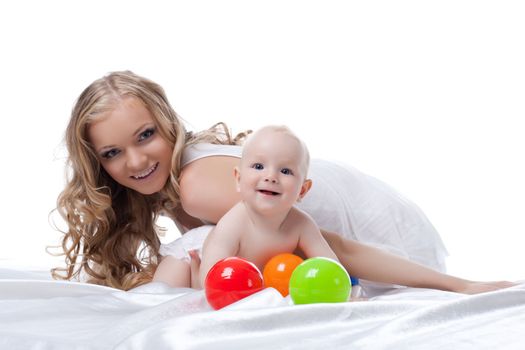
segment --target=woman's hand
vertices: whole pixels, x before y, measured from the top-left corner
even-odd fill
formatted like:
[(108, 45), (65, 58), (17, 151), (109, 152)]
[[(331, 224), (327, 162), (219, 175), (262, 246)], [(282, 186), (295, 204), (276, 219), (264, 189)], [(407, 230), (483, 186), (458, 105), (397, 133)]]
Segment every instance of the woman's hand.
[(200, 258), (197, 250), (191, 250), (190, 252), (189, 250), (190, 260), (190, 264), (191, 284), (191, 288), (197, 289), (201, 289), (204, 287), (202, 286), (201, 285), (199, 276), (200, 274), (200, 268), (201, 260)]
[(467, 294), (477, 294), (481, 293), (494, 291), (518, 285), (518, 283), (506, 281), (479, 282), (475, 281), (467, 281), (461, 289), (455, 290), (455, 292)]

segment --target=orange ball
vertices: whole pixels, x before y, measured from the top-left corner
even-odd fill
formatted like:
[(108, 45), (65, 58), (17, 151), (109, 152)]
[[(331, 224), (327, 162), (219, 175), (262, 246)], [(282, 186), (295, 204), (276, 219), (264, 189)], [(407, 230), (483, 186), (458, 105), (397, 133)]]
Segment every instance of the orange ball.
[(266, 287), (272, 287), (279, 291), (284, 298), (289, 294), (289, 283), (291, 275), (294, 270), (303, 260), (303, 259), (296, 255), (289, 253), (284, 253), (275, 256), (268, 261), (264, 267), (263, 274), (264, 283)]

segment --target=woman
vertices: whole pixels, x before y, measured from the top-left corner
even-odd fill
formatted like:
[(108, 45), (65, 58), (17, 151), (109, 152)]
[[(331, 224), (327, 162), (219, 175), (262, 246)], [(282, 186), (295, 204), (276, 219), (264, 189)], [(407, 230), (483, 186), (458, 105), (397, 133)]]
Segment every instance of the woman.
[[(240, 198), (236, 191), (233, 170), (239, 161), (241, 144), (244, 134), (232, 138), (224, 124), (219, 124), (206, 131), (194, 134), (186, 131), (180, 119), (170, 105), (162, 88), (154, 82), (129, 72), (115, 72), (94, 82), (83, 91), (74, 108), (66, 133), (70, 171), (65, 189), (59, 196), (57, 209), (68, 224), (62, 244), (67, 266), (52, 270), (53, 277), (67, 279), (77, 278), (126, 290), (152, 280), (161, 256), (155, 220), (161, 214), (170, 216), (184, 232), (207, 223), (216, 223)], [(511, 285), (505, 282), (483, 283), (456, 278), (440, 273), (445, 253), (438, 235), (419, 210), (384, 184), (353, 169), (322, 161), (312, 162), (310, 172), (314, 182), (312, 193), (317, 188), (318, 196), (311, 194), (301, 205), (323, 229), (323, 235), (343, 264), (356, 277), (368, 280), (418, 287), (434, 288), (469, 293), (488, 291)], [(329, 231), (339, 229), (345, 236), (377, 244), (421, 263), (429, 265), (432, 269)], [(186, 273), (173, 281), (172, 286), (184, 286), (190, 283), (189, 265)], [(193, 268), (197, 268), (198, 262), (194, 260)]]

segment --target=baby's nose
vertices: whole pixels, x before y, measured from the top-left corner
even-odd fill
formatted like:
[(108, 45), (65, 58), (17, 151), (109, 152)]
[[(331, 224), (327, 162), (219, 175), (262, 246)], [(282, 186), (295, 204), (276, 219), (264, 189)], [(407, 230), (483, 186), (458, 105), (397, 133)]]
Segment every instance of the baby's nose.
[(272, 173), (265, 175), (265, 182), (277, 183), (277, 179), (275, 175)]

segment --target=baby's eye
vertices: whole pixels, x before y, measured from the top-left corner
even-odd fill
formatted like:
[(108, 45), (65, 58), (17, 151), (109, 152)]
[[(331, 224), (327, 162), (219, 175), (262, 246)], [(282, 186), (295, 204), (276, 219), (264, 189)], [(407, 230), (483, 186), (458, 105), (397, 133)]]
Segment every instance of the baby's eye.
[(119, 151), (116, 149), (111, 149), (101, 154), (102, 158), (109, 159), (110, 159), (118, 155)]
[(263, 164), (259, 163), (256, 163), (252, 165), (252, 169), (253, 168), (257, 170), (261, 170), (265, 168), (264, 167)]
[(155, 133), (155, 129), (153, 128), (149, 128), (147, 129), (139, 135), (139, 141), (142, 141), (150, 137)]
[(281, 173), (285, 175), (293, 175), (293, 173), (291, 169), (287, 168), (283, 168), (282, 170), (281, 168)]

